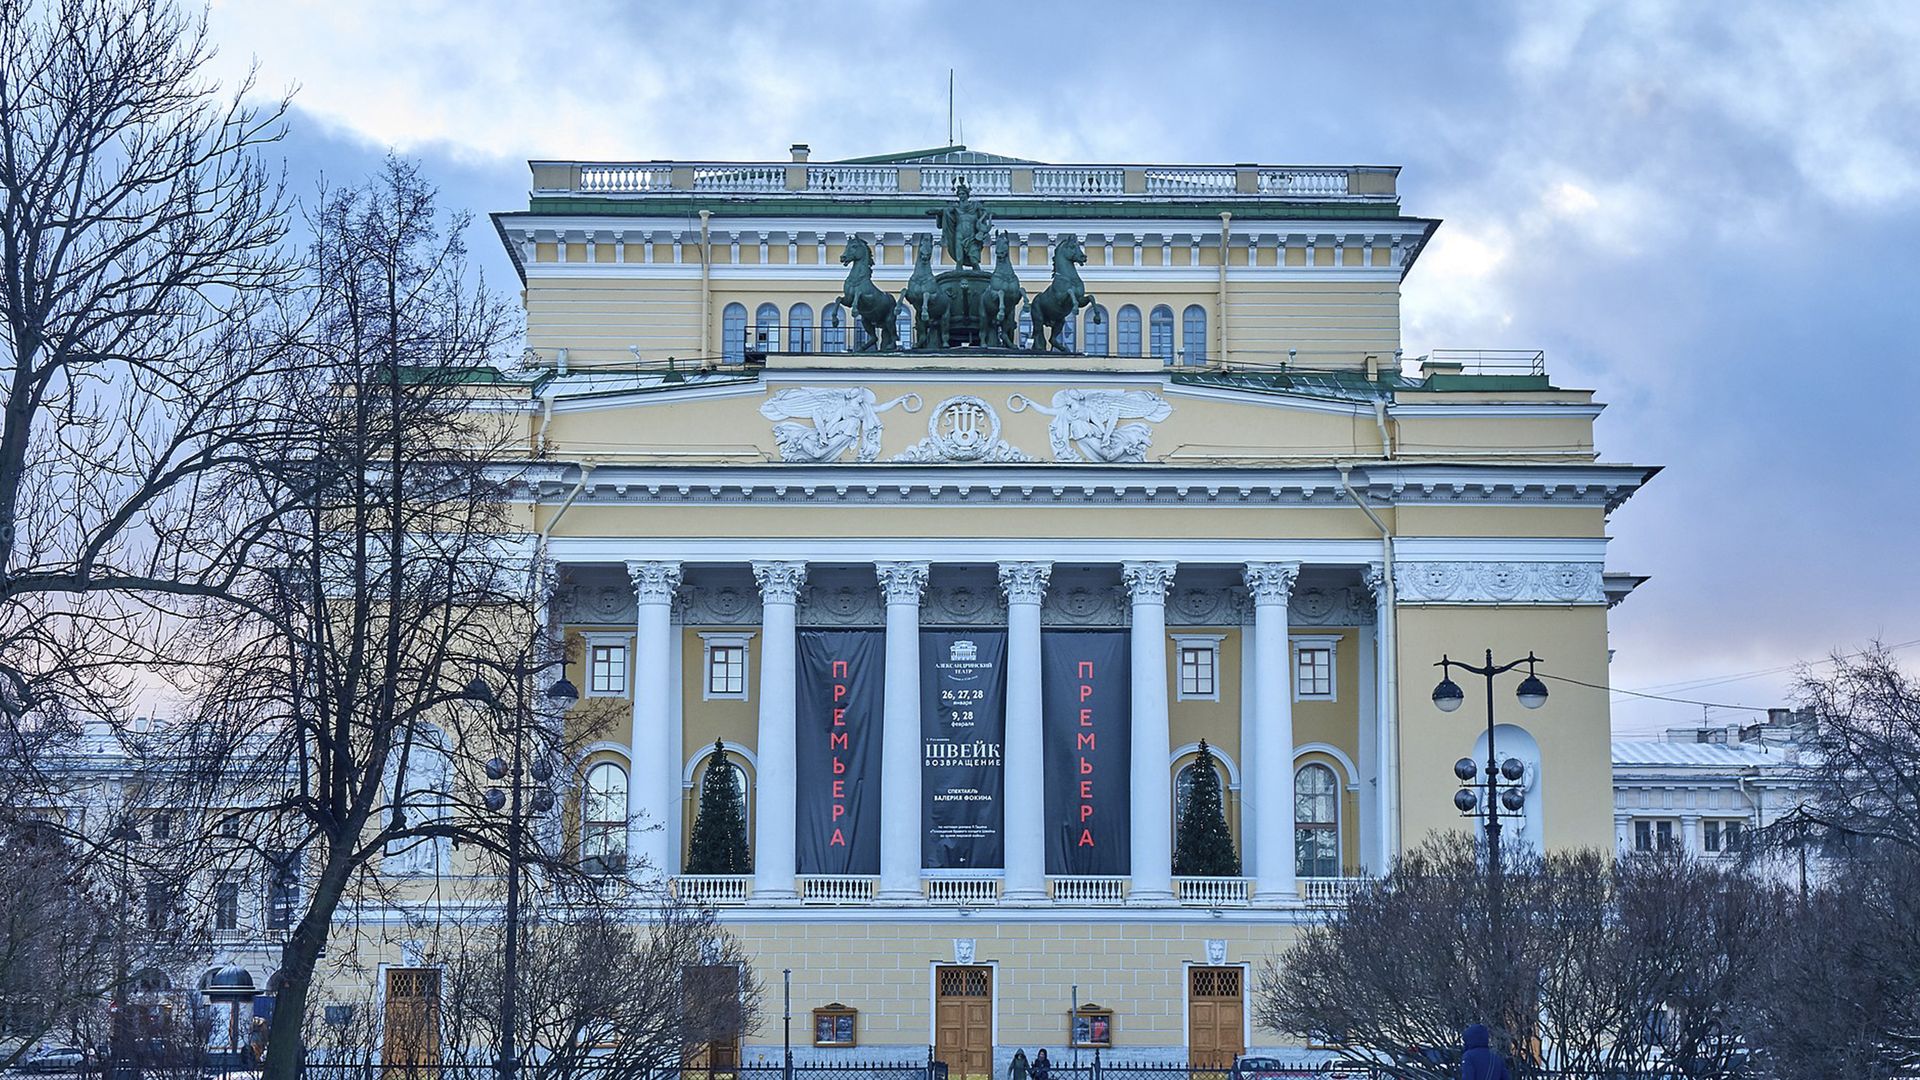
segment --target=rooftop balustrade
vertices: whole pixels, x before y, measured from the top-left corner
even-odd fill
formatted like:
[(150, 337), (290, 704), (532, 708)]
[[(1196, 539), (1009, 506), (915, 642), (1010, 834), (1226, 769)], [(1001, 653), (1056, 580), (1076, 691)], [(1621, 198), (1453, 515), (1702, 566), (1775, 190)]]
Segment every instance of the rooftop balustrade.
[(533, 194), (633, 198), (698, 195), (731, 196), (797, 195), (823, 197), (947, 196), (963, 181), (975, 195), (990, 198), (1040, 197), (1078, 200), (1217, 201), (1346, 201), (1392, 203), (1396, 200), (1397, 166), (1189, 165), (1137, 164), (861, 163), (662, 161), (636, 162), (532, 161)]

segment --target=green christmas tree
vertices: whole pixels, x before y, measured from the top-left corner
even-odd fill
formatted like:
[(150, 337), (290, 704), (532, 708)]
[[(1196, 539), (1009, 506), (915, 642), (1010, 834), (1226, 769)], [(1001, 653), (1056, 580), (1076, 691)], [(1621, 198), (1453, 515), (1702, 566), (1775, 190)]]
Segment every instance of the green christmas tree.
[(1177, 825), (1173, 872), (1177, 876), (1212, 877), (1231, 877), (1240, 875), (1240, 864), (1226, 820), (1219, 774), (1211, 751), (1204, 739), (1199, 745), (1198, 759), (1190, 766), (1191, 783)]
[(753, 869), (748, 845), (743, 792), (737, 781), (738, 773), (731, 761), (723, 741), (716, 739), (714, 755), (705, 772), (686, 863), (686, 872), (690, 874), (748, 874)]

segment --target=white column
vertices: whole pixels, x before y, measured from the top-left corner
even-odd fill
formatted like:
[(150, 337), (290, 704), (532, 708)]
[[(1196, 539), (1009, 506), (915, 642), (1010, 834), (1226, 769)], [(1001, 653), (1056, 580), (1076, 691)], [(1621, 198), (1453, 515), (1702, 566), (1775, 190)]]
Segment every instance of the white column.
[(650, 876), (671, 875), (677, 865), (678, 836), (672, 832), (674, 803), (679, 797), (679, 762), (661, 751), (671, 744), (671, 612), (673, 599), (683, 576), (678, 562), (635, 561), (626, 563), (637, 601), (636, 642), (630, 674), (634, 691), (628, 803), (628, 858), (630, 870)]
[(880, 899), (911, 900), (921, 897), (922, 811), (921, 765), (919, 604), (928, 579), (929, 565), (925, 562), (883, 562), (875, 567), (886, 605), (886, 626), (881, 781)]
[(1132, 607), (1131, 648), (1131, 785), (1132, 791), (1131, 898), (1149, 902), (1171, 900), (1172, 812), (1166, 642), (1164, 603), (1178, 565), (1173, 562), (1130, 562), (1123, 564), (1123, 579), (1130, 590)]
[(1681, 816), (1682, 834), (1679, 841), (1682, 851), (1696, 857), (1704, 854), (1704, 839), (1702, 833), (1702, 817), (1697, 814)]
[(1037, 900), (1045, 898), (1045, 832), (1041, 680), (1041, 606), (1050, 576), (1050, 562), (1000, 562), (998, 576), (1008, 604), (1006, 733), (1003, 759), (1005, 896), (1013, 900)]
[(756, 562), (751, 566), (762, 595), (764, 637), (761, 650), (757, 739), (757, 789), (754, 837), (754, 894), (757, 899), (791, 899), (795, 896), (796, 840), (794, 817), (797, 808), (796, 715), (796, 602), (806, 574), (805, 562)]
[(1623, 855), (1629, 853), (1632, 849), (1632, 815), (1615, 813), (1614, 819), (1616, 836), (1616, 853)]
[(1295, 900), (1298, 896), (1293, 819), (1293, 741), (1291, 663), (1288, 634), (1288, 601), (1299, 571), (1299, 563), (1248, 563), (1244, 576), (1255, 604), (1256, 730), (1250, 759), (1253, 764), (1252, 790), (1243, 801), (1257, 819), (1255, 900), (1270, 903)]
[(1399, 746), (1393, 719), (1394, 643), (1395, 613), (1383, 566), (1370, 563), (1363, 577), (1364, 584), (1371, 590), (1375, 614), (1373, 649), (1374, 666), (1373, 677), (1374, 730), (1377, 784), (1374, 790), (1376, 822), (1374, 832), (1378, 845), (1374, 858), (1374, 873), (1386, 873), (1399, 853), (1397, 810), (1398, 804)]
[(1376, 635), (1365, 632), (1364, 628), (1357, 636), (1357, 699), (1354, 712), (1358, 751), (1356, 764), (1359, 774), (1355, 779), (1360, 793), (1357, 805), (1360, 868), (1365, 872), (1377, 874), (1383, 871), (1381, 831), (1381, 812), (1380, 743), (1376, 651)]

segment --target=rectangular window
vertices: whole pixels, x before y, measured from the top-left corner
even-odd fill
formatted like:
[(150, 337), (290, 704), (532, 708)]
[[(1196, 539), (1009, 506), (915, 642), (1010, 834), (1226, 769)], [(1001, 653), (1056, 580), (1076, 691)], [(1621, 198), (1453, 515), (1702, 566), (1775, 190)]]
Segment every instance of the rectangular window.
[(1334, 653), (1332, 645), (1314, 645), (1302, 644), (1296, 648), (1296, 676), (1295, 695), (1297, 699), (1334, 700)]
[(152, 818), (150, 828), (150, 839), (157, 843), (170, 840), (172, 831), (173, 815), (170, 811), (156, 811)]
[(709, 647), (707, 668), (708, 674), (707, 687), (709, 697), (743, 696), (745, 691), (746, 646), (742, 644), (716, 644)]
[(239, 884), (235, 882), (221, 882), (216, 885), (214, 901), (214, 929), (221, 931), (233, 931), (238, 929), (239, 894), (240, 890)]
[(269, 853), (267, 860), (269, 876), (267, 895), (267, 926), (273, 930), (286, 930), (292, 927), (300, 901), (297, 853)]
[(1644, 853), (1654, 851), (1653, 842), (1652, 822), (1644, 820), (1634, 822), (1634, 851)]
[(1211, 645), (1183, 646), (1180, 651), (1179, 693), (1181, 697), (1211, 698), (1217, 696), (1216, 673), (1217, 650)]
[(623, 644), (591, 644), (590, 652), (589, 696), (619, 696), (627, 693), (627, 647)]
[(1673, 821), (1658, 821), (1654, 823), (1656, 847), (1658, 851), (1667, 852), (1678, 850)]
[(1721, 826), (1723, 850), (1729, 852), (1736, 852), (1742, 849), (1744, 833), (1744, 823), (1738, 820), (1721, 821)]
[(172, 892), (163, 882), (151, 881), (146, 884), (145, 893), (145, 910), (147, 929), (154, 932), (159, 932), (167, 929), (173, 904)]

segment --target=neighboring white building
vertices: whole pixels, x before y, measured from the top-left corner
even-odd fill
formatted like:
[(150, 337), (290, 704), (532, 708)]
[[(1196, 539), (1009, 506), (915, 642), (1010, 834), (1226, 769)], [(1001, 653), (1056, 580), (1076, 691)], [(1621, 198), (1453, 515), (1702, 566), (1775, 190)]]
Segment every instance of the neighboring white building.
[(1703, 857), (1739, 853), (1753, 830), (1774, 824), (1803, 800), (1801, 732), (1803, 717), (1788, 709), (1773, 709), (1764, 723), (1738, 726), (1669, 729), (1663, 738), (1613, 740), (1611, 746), (1616, 844), (1623, 853), (1683, 850)]

